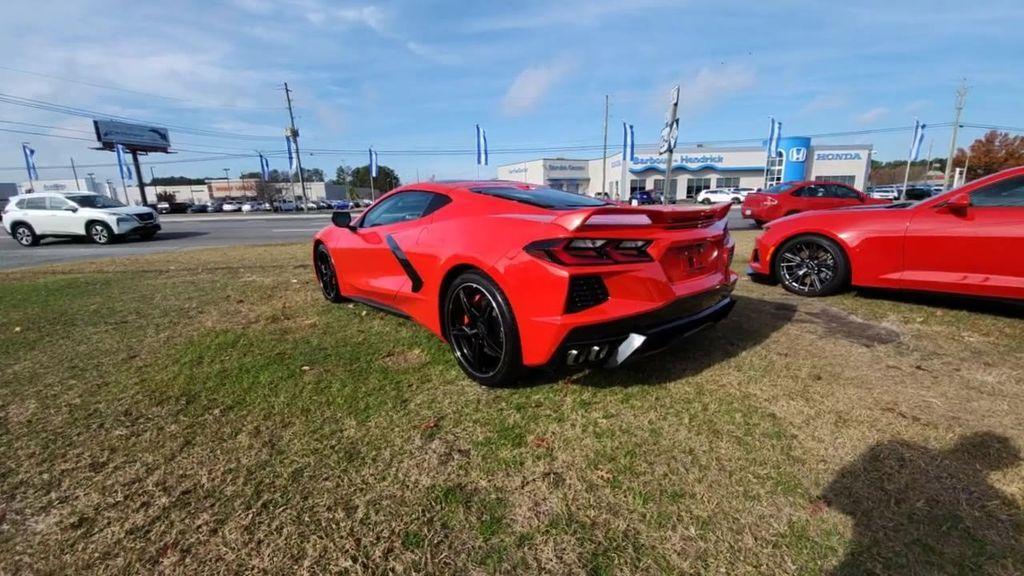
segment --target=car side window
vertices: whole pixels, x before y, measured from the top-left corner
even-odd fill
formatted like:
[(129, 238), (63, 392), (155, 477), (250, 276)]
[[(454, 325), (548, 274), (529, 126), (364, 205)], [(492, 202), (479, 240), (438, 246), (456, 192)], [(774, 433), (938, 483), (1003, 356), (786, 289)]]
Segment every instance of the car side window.
[(47, 210), (62, 210), (73, 205), (70, 202), (64, 198), (58, 197), (49, 197), (46, 199), (47, 203)]
[(391, 224), (418, 219), (435, 211), (449, 202), (449, 198), (443, 195), (420, 191), (409, 191), (399, 193), (385, 200), (370, 210), (362, 220), (360, 224), (361, 229)]
[(841, 185), (829, 185), (830, 195), (831, 197), (845, 199), (859, 199), (860, 197), (856, 191)]
[(977, 207), (1013, 207), (1024, 208), (1024, 175), (991, 184), (971, 193), (971, 205)]
[(45, 210), (47, 205), (47, 199), (44, 197), (32, 197), (24, 200), (24, 204), (20, 207), (27, 210)]

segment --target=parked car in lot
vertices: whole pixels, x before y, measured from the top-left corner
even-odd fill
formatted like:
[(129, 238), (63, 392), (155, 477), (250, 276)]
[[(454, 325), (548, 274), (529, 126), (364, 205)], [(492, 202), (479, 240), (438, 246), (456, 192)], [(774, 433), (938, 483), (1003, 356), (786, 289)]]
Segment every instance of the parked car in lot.
[(351, 299), (414, 319), (450, 344), (457, 363), (469, 377), (484, 385), (495, 386), (513, 383), (526, 367), (571, 368), (617, 366), (633, 356), (662, 347), (672, 336), (687, 334), (725, 317), (734, 305), (731, 296), (737, 277), (729, 268), (734, 246), (727, 227), (728, 206), (706, 207), (643, 208), (616, 205), (589, 196), (517, 183), (485, 181), (421, 183), (389, 192), (353, 222), (351, 212), (334, 212), (331, 225), (318, 232), (313, 243), (314, 269), (325, 299), (335, 302)]
[(220, 207), (220, 211), (225, 212), (237, 212), (241, 211), (241, 203), (236, 202), (232, 201), (228, 201), (223, 203)]
[(298, 210), (298, 204), (294, 200), (285, 198), (287, 199), (280, 199), (273, 203), (273, 210), (277, 212), (292, 212)]
[(629, 199), (629, 204), (634, 205), (650, 205), (660, 203), (660, 194), (650, 190), (644, 190), (642, 191), (631, 192)]
[(120, 238), (133, 235), (146, 239), (152, 239), (161, 228), (158, 214), (148, 207), (126, 206), (108, 197), (89, 192), (67, 192), (63, 193), (35, 193), (19, 195), (11, 198), (4, 210), (3, 227), (22, 246), (35, 246), (44, 237), (86, 237), (98, 244), (108, 244)]
[(936, 195), (937, 194), (932, 187), (908, 187), (903, 194), (903, 199), (910, 201), (918, 201), (926, 199)]
[(717, 189), (710, 189), (702, 191), (696, 195), (696, 203), (709, 204), (723, 202), (730, 202), (734, 204), (741, 204), (747, 193), (748, 192), (740, 192), (741, 189), (727, 188), (721, 188)]
[(741, 214), (743, 218), (752, 220), (759, 226), (778, 218), (807, 211), (846, 207), (889, 203), (889, 201), (872, 198), (857, 190), (844, 184), (831, 182), (803, 181), (781, 183), (762, 191), (748, 194), (742, 204)]
[(331, 208), (335, 210), (348, 210), (353, 207), (351, 202), (346, 200), (336, 200), (331, 203)]
[(206, 213), (210, 211), (210, 204), (205, 204), (199, 203), (201, 204), (194, 204), (189, 207), (188, 213)]
[(899, 191), (896, 187), (888, 186), (870, 187), (867, 193), (871, 197), (876, 199), (895, 200), (899, 198)]
[(943, 292), (974, 296), (1024, 300), (1024, 198), (1024, 166), (1000, 172), (926, 200), (801, 214), (770, 223), (755, 243), (748, 272), (755, 278), (778, 282), (789, 292), (805, 296), (825, 296), (849, 286)]
[(192, 205), (191, 203), (181, 202), (160, 202), (156, 204), (156, 211), (160, 214), (180, 214), (187, 213)]

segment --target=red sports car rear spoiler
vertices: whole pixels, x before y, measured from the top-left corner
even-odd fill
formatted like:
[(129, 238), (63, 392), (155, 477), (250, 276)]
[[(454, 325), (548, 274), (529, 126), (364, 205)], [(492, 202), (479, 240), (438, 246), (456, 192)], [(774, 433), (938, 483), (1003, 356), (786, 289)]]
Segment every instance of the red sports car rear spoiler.
[(729, 202), (707, 206), (690, 206), (642, 207), (611, 206), (573, 211), (557, 217), (553, 222), (571, 231), (619, 228), (633, 228), (651, 226), (669, 229), (706, 227), (727, 217), (730, 207)]

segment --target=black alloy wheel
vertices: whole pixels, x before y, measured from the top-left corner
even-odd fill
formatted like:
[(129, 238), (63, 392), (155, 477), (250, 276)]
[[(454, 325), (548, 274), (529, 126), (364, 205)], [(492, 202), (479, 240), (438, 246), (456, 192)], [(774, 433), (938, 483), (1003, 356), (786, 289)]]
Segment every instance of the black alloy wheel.
[(13, 226), (12, 235), (17, 242), (22, 246), (28, 247), (38, 245), (39, 241), (39, 237), (34, 232), (30, 226), (26, 224), (17, 224)]
[(799, 295), (813, 297), (834, 294), (844, 287), (847, 282), (849, 267), (845, 253), (834, 241), (818, 236), (803, 236), (794, 238), (783, 244), (775, 258), (775, 273), (778, 280), (787, 291)]
[(102, 222), (90, 222), (87, 228), (88, 237), (96, 244), (104, 245), (109, 244), (114, 241), (115, 237), (110, 227), (106, 224)]
[(516, 324), (507, 300), (495, 283), (483, 275), (468, 271), (453, 282), (445, 297), (444, 318), (445, 334), (461, 369), (472, 379), (486, 386), (503, 386), (513, 383), (521, 370), (521, 352)]
[(337, 276), (328, 250), (325, 245), (321, 244), (316, 247), (314, 262), (314, 266), (318, 282), (321, 288), (323, 295), (328, 301), (335, 303), (343, 302), (344, 298), (341, 295)]

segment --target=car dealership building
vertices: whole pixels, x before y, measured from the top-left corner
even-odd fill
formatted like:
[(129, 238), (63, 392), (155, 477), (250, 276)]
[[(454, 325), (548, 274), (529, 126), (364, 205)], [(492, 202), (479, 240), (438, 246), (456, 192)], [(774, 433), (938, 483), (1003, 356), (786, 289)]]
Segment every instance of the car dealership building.
[[(604, 189), (614, 198), (626, 200), (631, 192), (643, 190), (663, 191), (665, 184), (665, 155), (651, 150), (638, 150), (631, 160), (624, 162), (622, 152), (607, 157), (607, 186), (601, 187), (602, 175), (605, 169), (601, 158), (590, 160), (558, 159), (538, 159), (498, 166), (497, 178), (531, 183), (591, 195)], [(715, 147), (678, 148), (673, 155), (669, 198), (691, 198), (704, 189), (739, 187), (759, 188), (763, 186), (766, 178), (766, 152), (764, 147)], [(768, 183), (803, 180), (827, 180), (843, 182), (863, 190), (869, 177), (872, 146), (867, 144), (847, 145), (814, 145), (809, 137), (786, 137), (779, 140), (779, 153), (767, 168)]]

